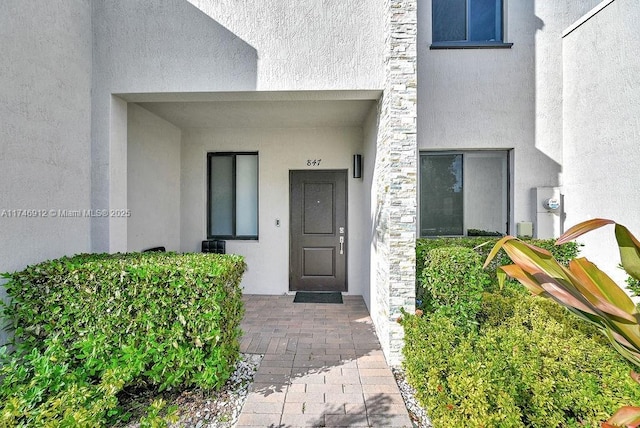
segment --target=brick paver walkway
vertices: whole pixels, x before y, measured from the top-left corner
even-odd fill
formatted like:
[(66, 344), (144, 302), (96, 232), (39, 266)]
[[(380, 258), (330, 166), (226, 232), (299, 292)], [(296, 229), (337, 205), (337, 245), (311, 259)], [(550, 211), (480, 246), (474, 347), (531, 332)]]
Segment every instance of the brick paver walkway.
[(251, 390), (238, 421), (238, 427), (259, 427), (282, 428), (307, 427), (412, 427), (411, 422), (393, 375), (385, 360), (363, 299), (359, 296), (344, 296), (344, 304), (319, 304), (293, 303), (293, 296), (270, 296), (244, 295), (246, 312), (242, 325), (244, 333), (241, 343), (241, 352), (265, 354), (255, 378)]

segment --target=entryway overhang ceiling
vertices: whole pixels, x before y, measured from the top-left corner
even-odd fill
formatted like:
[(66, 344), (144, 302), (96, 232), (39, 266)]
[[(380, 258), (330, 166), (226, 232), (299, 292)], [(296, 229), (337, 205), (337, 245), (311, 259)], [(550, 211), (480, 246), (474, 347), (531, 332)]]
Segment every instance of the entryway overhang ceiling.
[(335, 91), (266, 91), (191, 93), (155, 93), (113, 94), (126, 101), (135, 103), (182, 129), (193, 128), (294, 128), (317, 127), (343, 127), (362, 126), (367, 116), (382, 94), (382, 90), (339, 90)]

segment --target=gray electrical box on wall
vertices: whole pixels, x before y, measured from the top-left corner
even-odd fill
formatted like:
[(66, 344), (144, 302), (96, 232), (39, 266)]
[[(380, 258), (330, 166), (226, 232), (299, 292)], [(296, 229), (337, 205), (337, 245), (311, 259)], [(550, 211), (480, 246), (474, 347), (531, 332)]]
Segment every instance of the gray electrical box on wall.
[(532, 201), (535, 205), (534, 228), (536, 238), (543, 239), (550, 239), (559, 237), (562, 233), (562, 214), (563, 208), (561, 202), (562, 200), (559, 187), (537, 187), (532, 190)]

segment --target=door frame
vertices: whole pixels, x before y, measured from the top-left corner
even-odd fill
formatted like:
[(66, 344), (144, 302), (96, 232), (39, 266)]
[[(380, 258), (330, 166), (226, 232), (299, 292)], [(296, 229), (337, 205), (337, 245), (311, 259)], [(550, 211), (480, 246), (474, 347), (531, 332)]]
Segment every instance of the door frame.
[[(334, 288), (320, 289), (311, 291), (325, 291), (348, 292), (348, 270), (349, 238), (349, 228), (348, 221), (349, 201), (348, 194), (349, 192), (348, 169), (293, 169), (289, 171), (289, 232), (288, 230), (289, 246), (288, 264), (289, 266), (289, 291), (310, 291), (303, 289), (294, 287), (294, 269), (292, 256), (294, 249), (293, 243), (294, 225), (293, 218), (294, 214), (293, 191), (293, 178), (296, 173), (312, 174), (316, 173), (320, 174), (325, 173), (330, 173), (339, 174), (344, 181), (344, 226), (345, 230), (344, 237), (344, 283), (338, 289)], [(339, 237), (338, 213), (334, 214), (335, 237)]]

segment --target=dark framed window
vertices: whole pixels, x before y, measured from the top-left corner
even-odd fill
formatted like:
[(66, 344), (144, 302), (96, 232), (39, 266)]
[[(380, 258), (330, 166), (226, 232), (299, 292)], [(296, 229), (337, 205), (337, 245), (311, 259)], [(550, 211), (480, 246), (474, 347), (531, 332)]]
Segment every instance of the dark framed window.
[(499, 235), (508, 234), (509, 204), (509, 152), (505, 150), (488, 150), (482, 151), (447, 152), (420, 152), (420, 237), (442, 236)]
[(247, 153), (243, 152), (233, 153), (226, 152), (224, 153), (207, 153), (208, 186), (207, 215), (207, 239), (258, 239), (258, 153), (253, 152)]
[(510, 47), (511, 44), (503, 43), (503, 0), (432, 0), (432, 48), (443, 47)]

